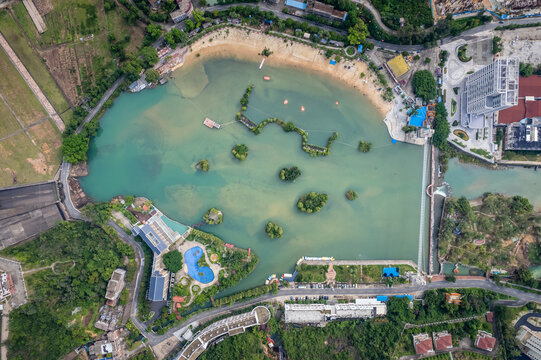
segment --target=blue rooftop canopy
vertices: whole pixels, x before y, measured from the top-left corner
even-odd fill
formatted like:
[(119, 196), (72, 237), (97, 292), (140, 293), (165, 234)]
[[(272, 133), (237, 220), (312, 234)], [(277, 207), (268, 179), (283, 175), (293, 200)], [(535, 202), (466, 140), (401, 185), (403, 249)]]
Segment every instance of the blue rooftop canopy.
[(396, 267), (384, 267), (383, 270), (383, 277), (398, 277), (399, 275), (399, 269)]
[(421, 108), (416, 110), (417, 112), (415, 115), (411, 116), (410, 120), (409, 121), (409, 125), (413, 125), (414, 126), (419, 127), (423, 126), (424, 122), (426, 119), (427, 108), (425, 107), (421, 107)]
[(336, 61), (334, 60), (330, 60), (330, 64), (332, 65), (336, 65)]
[(305, 10), (306, 10), (307, 4), (299, 1), (291, 0), (286, 0), (285, 4), (286, 6), (290, 6), (298, 9)]

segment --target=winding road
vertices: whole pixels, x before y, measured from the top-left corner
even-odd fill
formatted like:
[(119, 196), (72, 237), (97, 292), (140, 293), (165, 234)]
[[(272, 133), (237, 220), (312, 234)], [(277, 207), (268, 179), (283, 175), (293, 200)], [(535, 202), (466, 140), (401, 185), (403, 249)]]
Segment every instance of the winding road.
[(540, 326), (536, 326), (528, 322), (527, 320), (532, 317), (536, 317), (541, 318), (541, 313), (530, 313), (523, 316), (517, 321), (515, 325), (515, 329), (519, 329), (521, 327), (519, 326), (524, 326), (528, 328), (533, 331), (539, 332), (541, 331), (541, 327)]

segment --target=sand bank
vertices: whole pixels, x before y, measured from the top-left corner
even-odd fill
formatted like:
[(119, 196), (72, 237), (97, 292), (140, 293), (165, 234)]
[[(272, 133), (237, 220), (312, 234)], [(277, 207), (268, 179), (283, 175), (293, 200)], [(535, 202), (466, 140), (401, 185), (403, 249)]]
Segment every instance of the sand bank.
[[(258, 55), (266, 46), (273, 52), (271, 56), (266, 58), (264, 66), (285, 67), (292, 67), (315, 72), (319, 74), (329, 76), (356, 89), (370, 100), (382, 115), (382, 120), (392, 107), (392, 103), (384, 101), (377, 89), (380, 88), (373, 83), (374, 76), (370, 71), (365, 63), (358, 61), (343, 60), (334, 66), (330, 64), (323, 51), (294, 41), (286, 41), (282, 38), (267, 35), (262, 32), (253, 30), (247, 31), (242, 29), (228, 27), (206, 35), (192, 45), (185, 59), (185, 64), (213, 57), (224, 57), (255, 61), (259, 63), (264, 56)], [(361, 73), (366, 74), (365, 78), (361, 80)], [(265, 71), (263, 66), (262, 76)]]

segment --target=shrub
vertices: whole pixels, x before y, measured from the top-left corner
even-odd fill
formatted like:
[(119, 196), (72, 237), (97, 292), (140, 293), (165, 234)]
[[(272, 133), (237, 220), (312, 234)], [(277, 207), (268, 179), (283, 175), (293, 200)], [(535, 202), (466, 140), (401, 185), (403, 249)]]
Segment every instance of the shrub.
[(318, 212), (325, 206), (328, 199), (328, 195), (323, 193), (310, 192), (305, 194), (300, 197), (297, 203), (297, 207), (302, 211), (307, 213)]
[(358, 146), (358, 150), (361, 152), (366, 153), (370, 151), (372, 146), (372, 144), (368, 142), (364, 141), (360, 141)]
[(87, 138), (80, 134), (75, 134), (65, 137), (64, 138), (62, 144), (62, 153), (66, 161), (70, 163), (75, 164), (81, 162), (86, 161), (89, 142), (88, 138)]
[(244, 144), (238, 144), (233, 147), (232, 152), (235, 157), (241, 161), (244, 161), (246, 158), (248, 154), (248, 149), (246, 145)]
[(266, 228), (265, 230), (267, 234), (270, 238), (281, 238), (283, 235), (283, 230), (280, 226), (275, 223), (269, 221), (266, 226)]
[(352, 189), (351, 189), (347, 191), (345, 195), (347, 199), (351, 201), (356, 199), (358, 196), (356, 192)]
[(280, 171), (279, 176), (282, 181), (289, 181), (294, 182), (301, 174), (301, 172), (299, 168), (295, 166), (287, 168), (284, 168)]
[(416, 131), (417, 127), (416, 127), (412, 125), (406, 125), (401, 129), (406, 133), (408, 133)]
[(196, 168), (205, 172), (208, 172), (209, 168), (209, 164), (208, 160), (204, 159), (202, 159), (196, 164)]

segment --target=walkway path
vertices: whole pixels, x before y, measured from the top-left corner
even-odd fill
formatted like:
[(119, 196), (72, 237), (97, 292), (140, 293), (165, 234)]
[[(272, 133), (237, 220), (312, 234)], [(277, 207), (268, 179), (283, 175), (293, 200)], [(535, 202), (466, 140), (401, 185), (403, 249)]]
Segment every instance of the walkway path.
[(425, 224), (425, 211), (426, 203), (425, 199), (426, 195), (425, 191), (427, 186), (427, 170), (428, 162), (429, 146), (430, 148), (429, 142), (425, 140), (425, 143), (423, 149), (423, 159), (422, 178), (421, 195), (420, 218), (419, 232), (418, 255), (418, 275), (420, 275), (422, 266), (423, 254), (423, 243)]
[(457, 323), (469, 321), (475, 319), (479, 319), (485, 316), (484, 313), (483, 315), (473, 316), (462, 318), (458, 318), (441, 321), (423, 324), (414, 324), (406, 323), (404, 326), (405, 329), (414, 328), (420, 328), (437, 325), (444, 324)]
[(8, 340), (9, 332), (9, 315), (11, 308), (7, 302), (4, 304), (4, 308), (2, 312), (1, 324), (0, 349), (0, 360), (7, 360), (7, 346), (6, 341)]
[(75, 261), (71, 260), (66, 260), (68, 261), (58, 261), (48, 266), (23, 271), (23, 275), (28, 275), (37, 272), (47, 269), (51, 269), (54, 274), (57, 274), (54, 269), (54, 266), (57, 264), (61, 264), (71, 262), (72, 264), (71, 268), (73, 268), (75, 265)]
[(0, 32), (0, 45), (8, 56), (13, 64), (42, 105), (47, 113), (53, 120), (60, 131), (63, 132), (65, 128), (65, 124), (64, 123), (52, 105), (37, 84), (21, 61), (6, 40)]
[(77, 134), (81, 132), (85, 123), (87, 123), (93, 119), (102, 108), (105, 103), (119, 86), (126, 78), (126, 74), (119, 77), (100, 99), (98, 103), (88, 114), (76, 130)]

